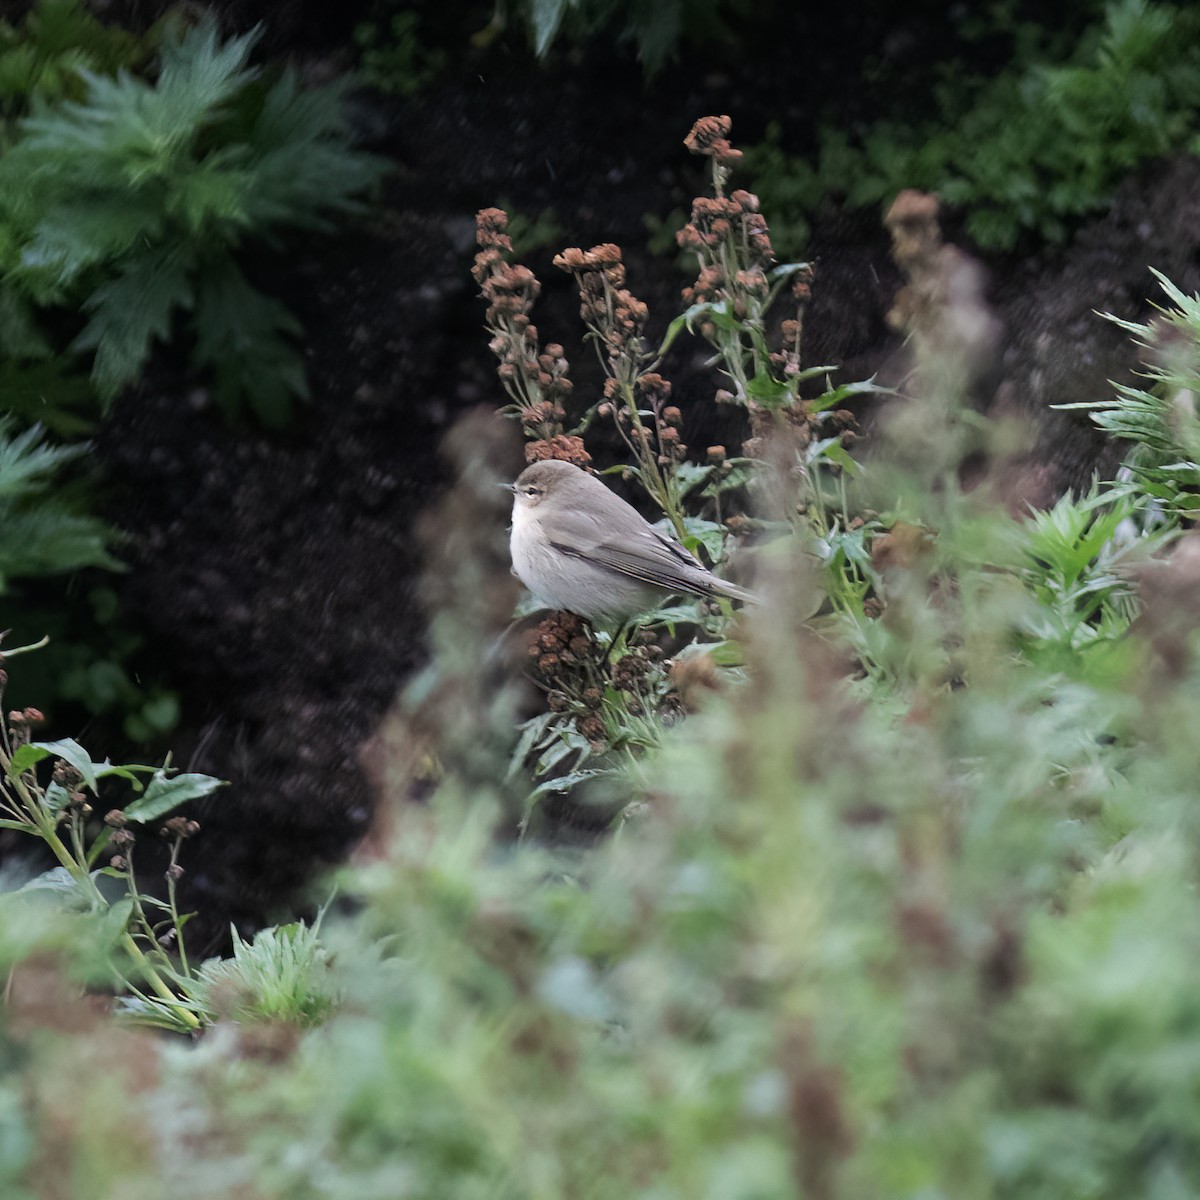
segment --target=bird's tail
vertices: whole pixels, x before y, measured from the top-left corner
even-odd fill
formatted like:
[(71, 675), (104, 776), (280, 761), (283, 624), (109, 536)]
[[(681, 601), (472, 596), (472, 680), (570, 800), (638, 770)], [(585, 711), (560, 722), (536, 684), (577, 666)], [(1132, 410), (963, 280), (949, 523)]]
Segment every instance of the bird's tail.
[(712, 587), (712, 591), (716, 594), (748, 604), (759, 604), (758, 596), (744, 588), (714, 576), (710, 580)]

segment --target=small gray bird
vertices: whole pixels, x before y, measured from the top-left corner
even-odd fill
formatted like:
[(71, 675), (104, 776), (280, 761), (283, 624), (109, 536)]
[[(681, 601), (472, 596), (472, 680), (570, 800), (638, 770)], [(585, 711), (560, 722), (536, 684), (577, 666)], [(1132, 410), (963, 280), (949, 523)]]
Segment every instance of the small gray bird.
[(705, 597), (717, 595), (745, 601), (754, 600), (750, 593), (713, 575), (683, 547), (652, 527), (633, 507), (610, 491), (598, 478), (567, 462), (547, 459), (529, 466), (510, 487), (514, 495), (510, 548), (514, 572), (537, 599), (550, 608), (569, 611), (590, 620), (627, 617), (654, 605), (656, 593), (686, 593)]

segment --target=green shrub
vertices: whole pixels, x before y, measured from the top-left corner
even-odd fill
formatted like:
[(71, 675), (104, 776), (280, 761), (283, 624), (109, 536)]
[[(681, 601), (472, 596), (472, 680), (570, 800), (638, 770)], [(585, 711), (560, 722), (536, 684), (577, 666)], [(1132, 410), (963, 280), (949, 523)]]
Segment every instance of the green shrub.
[(537, 56), (546, 56), (554, 42), (564, 35), (577, 42), (595, 39), (602, 34), (635, 47), (638, 58), (648, 74), (654, 74), (676, 54), (681, 43), (686, 40), (714, 43), (728, 41), (737, 25), (737, 19), (745, 17), (750, 9), (743, 0), (523, 0), (518, 9), (528, 27)]
[(285, 421), (292, 400), (306, 391), (302, 362), (292, 342), (300, 327), (285, 306), (253, 289), (238, 264), (238, 255), (253, 243), (270, 243), (291, 232), (329, 229), (332, 217), (356, 211), (356, 196), (380, 177), (381, 163), (349, 147), (339, 85), (302, 90), (291, 69), (269, 78), (247, 65), (255, 33), (221, 42), (211, 19), (165, 43), (158, 75), (152, 83), (122, 70), (114, 77), (88, 74), (83, 99), (39, 105), (17, 125), (17, 141), (0, 159), (0, 260), (7, 272), (0, 312), (7, 317), (5, 332), (28, 357), (45, 357), (30, 309), (77, 305), (88, 317), (71, 348), (93, 354), (92, 381), (105, 400), (138, 377), (156, 341), (171, 341), (178, 319), (187, 313), (194, 366), (212, 379), (217, 400), (230, 413), (247, 403), (263, 421)]
[(903, 187), (933, 191), (965, 212), (967, 233), (984, 249), (1010, 250), (1031, 238), (1062, 241), (1081, 219), (1104, 208), (1122, 177), (1148, 158), (1195, 147), (1195, 126), (1200, 107), (1200, 15), (1193, 7), (1134, 0), (1110, 0), (1102, 16), (1064, 60), (1051, 57), (1055, 47), (1018, 47), (1014, 64), (995, 76), (948, 73), (934, 89), (939, 115), (924, 124), (883, 120), (861, 131), (823, 124), (814, 160), (797, 160), (782, 151), (778, 125), (769, 129), (765, 143), (746, 152), (756, 190), (773, 212), (785, 249), (804, 242), (808, 220), (827, 197), (838, 197), (853, 208), (886, 204)]
[(1149, 387), (1120, 386), (1112, 399), (1062, 407), (1089, 410), (1096, 425), (1115, 438), (1128, 442), (1133, 447), (1126, 464), (1132, 479), (1132, 491), (1152, 497), (1171, 519), (1193, 518), (1200, 509), (1200, 423), (1194, 403), (1200, 388), (1200, 298), (1187, 296), (1158, 271), (1152, 271), (1172, 305), (1144, 324), (1108, 318), (1133, 335), (1149, 361), (1145, 373)]
[(0, 597), (6, 601), (4, 623), (18, 640), (50, 639), (50, 645), (39, 655), (24, 658), (13, 668), (25, 697), (50, 710), (63, 701), (79, 704), (91, 716), (118, 716), (129, 739), (144, 744), (174, 729), (180, 710), (175, 694), (162, 684), (134, 678), (128, 664), (143, 647), (142, 635), (121, 622), (115, 589), (95, 577), (80, 587), (84, 568), (124, 569), (111, 550), (120, 539), (116, 531), (88, 512), (89, 491), (83, 480), (64, 484), (63, 470), (86, 455), (86, 445), (52, 446), (37, 425), (16, 434), (13, 418), (0, 417)]
[[(248, 64), (256, 33), (222, 42), (211, 18), (188, 30), (177, 20), (162, 22), (141, 39), (99, 22), (72, 0), (41, 0), (21, 26), (0, 25), (0, 112), (11, 119), (0, 137), (0, 408), (18, 420), (38, 423), (62, 440), (90, 434), (101, 406), (139, 378), (156, 342), (188, 345), (194, 371), (207, 381), (227, 415), (249, 410), (266, 423), (283, 424), (307, 386), (295, 339), (301, 327), (287, 307), (251, 286), (240, 263), (300, 232), (328, 230), (334, 219), (358, 211), (357, 196), (379, 178), (382, 164), (352, 148), (339, 85), (302, 90), (291, 69), (262, 71)], [(118, 717), (128, 737), (144, 743), (174, 727), (179, 703), (166, 682), (141, 682), (131, 665), (144, 640), (114, 611), (113, 592), (101, 583), (71, 580), (53, 593), (32, 586), (9, 598), (22, 638), (53, 637), (51, 650), (19, 667), (21, 684), (40, 705), (76, 701), (89, 715)], [(23, 483), (0, 515), (0, 573), (34, 578), (90, 565), (117, 566), (103, 548), (104, 526), (86, 515), (87, 495), (76, 491), (60, 499)], [(41, 449), (40, 454), (65, 462), (83, 449)]]
[[(134, 871), (133, 859), (139, 833), (191, 800), (211, 794), (221, 781), (197, 774), (178, 774), (165, 767), (93, 761), (89, 752), (72, 738), (47, 742), (32, 740), (32, 728), (46, 718), (29, 706), (0, 718), (0, 829), (40, 840), (58, 864), (0, 895), (6, 926), (32, 920), (37, 929), (38, 905), (44, 901), (79, 918), (64, 928), (76, 938), (77, 972), (94, 984), (117, 984), (121, 1009), (137, 1022), (194, 1034), (214, 1016), (200, 997), (205, 993), (190, 965), (181, 931), (189, 918), (176, 905), (176, 883), (185, 870), (178, 862), (181, 845), (200, 828), (196, 823), (177, 816), (161, 825), (158, 832), (172, 843), (166, 874), (166, 899), (143, 891)], [(95, 807), (111, 801), (110, 784), (119, 782), (135, 794), (107, 810), (102, 824), (95, 820)], [(4, 647), (0, 660), (8, 661), (38, 647)], [(0, 697), (2, 701), (7, 676), (0, 676)], [(116, 893), (107, 884), (110, 879), (120, 882)], [(48, 760), (54, 764), (52, 774), (43, 770)]]
[(0, 20), (0, 112), (6, 119), (27, 111), (32, 99), (49, 100), (81, 97), (86, 73), (111, 75), (144, 62), (162, 33), (162, 21), (141, 38), (115, 25), (102, 23), (77, 0), (36, 0), (20, 25)]
[(365, 21), (355, 27), (354, 38), (360, 49), (360, 74), (364, 81), (385, 92), (413, 96), (426, 86), (444, 69), (449, 57), (445, 50), (426, 46), (420, 38), (422, 16), (407, 6), (404, 11), (392, 13), (386, 22)]
[(86, 451), (84, 446), (54, 447), (45, 443), (42, 431), (35, 426), (14, 434), (12, 420), (0, 417), (0, 596), (7, 590), (10, 579), (68, 573), (85, 566), (120, 567), (107, 548), (113, 532), (100, 521), (84, 513), (61, 491), (52, 491), (57, 473), (68, 463), (79, 458)]

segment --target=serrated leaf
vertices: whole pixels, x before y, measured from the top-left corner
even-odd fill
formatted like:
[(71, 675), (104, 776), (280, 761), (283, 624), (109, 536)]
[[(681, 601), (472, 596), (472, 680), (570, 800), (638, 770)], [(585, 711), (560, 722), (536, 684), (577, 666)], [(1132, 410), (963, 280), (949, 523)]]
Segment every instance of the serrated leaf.
[(92, 316), (73, 344), (73, 349), (95, 349), (92, 377), (101, 396), (108, 400), (139, 374), (149, 356), (153, 341), (168, 341), (175, 309), (192, 307), (193, 291), (190, 275), (192, 256), (191, 247), (175, 246), (168, 249), (150, 250), (131, 257), (121, 264), (117, 277), (99, 286), (84, 303), (84, 310)]
[(214, 372), (216, 400), (227, 413), (235, 416), (247, 403), (263, 422), (276, 428), (290, 420), (295, 400), (307, 398), (308, 389), (302, 361), (291, 341), (302, 331), (299, 322), (283, 304), (252, 289), (231, 259), (225, 256), (201, 275), (197, 285), (194, 323), (196, 335), (195, 360)]

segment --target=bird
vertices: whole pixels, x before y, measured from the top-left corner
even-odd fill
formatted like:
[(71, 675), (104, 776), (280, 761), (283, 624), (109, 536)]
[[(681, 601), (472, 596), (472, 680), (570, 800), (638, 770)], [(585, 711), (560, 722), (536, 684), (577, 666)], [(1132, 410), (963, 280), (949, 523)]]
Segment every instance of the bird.
[(609, 490), (597, 477), (567, 461), (541, 460), (527, 467), (513, 484), (504, 484), (514, 496), (510, 544), (513, 571), (534, 597), (548, 608), (567, 611), (594, 622), (627, 618), (652, 606), (657, 596), (682, 593), (705, 597), (721, 596), (752, 603), (752, 593), (714, 575), (684, 547), (649, 524), (632, 506)]

